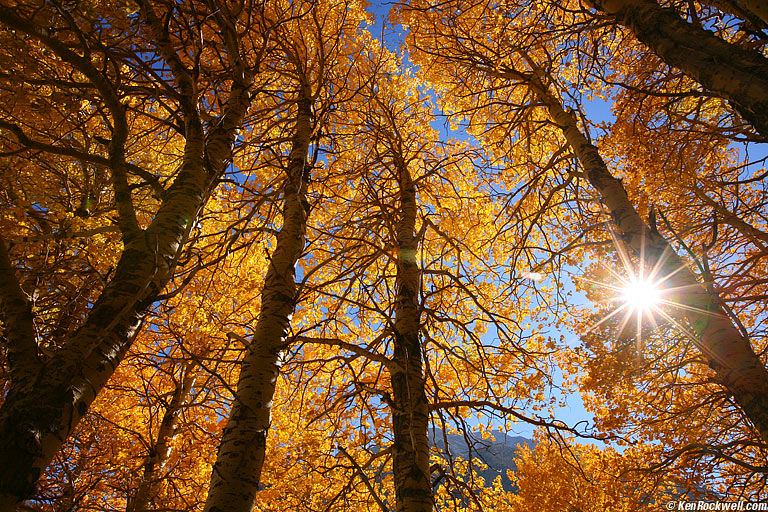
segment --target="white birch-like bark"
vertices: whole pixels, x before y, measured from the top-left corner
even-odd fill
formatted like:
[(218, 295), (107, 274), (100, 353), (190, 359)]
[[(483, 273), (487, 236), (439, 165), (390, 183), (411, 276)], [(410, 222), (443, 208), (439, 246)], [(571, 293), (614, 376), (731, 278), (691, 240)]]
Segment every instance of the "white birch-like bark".
[[(680, 70), (698, 82), (710, 92), (727, 100), (755, 129), (764, 139), (768, 140), (768, 60), (761, 54), (728, 42), (701, 27), (693, 25), (682, 19), (675, 10), (663, 8), (654, 0), (590, 0), (596, 8), (630, 29), (638, 39), (646, 45), (667, 64)], [(760, 5), (765, 12), (767, 3), (761, 0), (747, 0), (751, 11), (758, 15)]]
[(716, 374), (717, 380), (730, 394), (756, 429), (763, 440), (768, 442), (768, 372), (748, 341), (725, 313), (718, 298), (706, 288), (662, 236), (648, 226), (635, 209), (620, 181), (611, 174), (597, 147), (591, 144), (579, 128), (576, 117), (564, 109), (561, 101), (552, 94), (538, 78), (515, 73), (511, 78), (518, 79), (525, 78), (532, 90), (547, 109), (554, 123), (560, 128), (583, 168), (589, 182), (600, 194), (601, 200), (611, 215), (621, 240), (637, 255), (644, 258), (643, 264), (650, 268), (659, 266), (658, 277), (665, 280), (665, 287), (674, 291), (668, 299), (681, 305), (674, 313), (689, 325), (696, 339), (697, 345)]
[(429, 411), (425, 389), (426, 385), (422, 358), (423, 354), (420, 334), (421, 322), (421, 303), (420, 299), (421, 275), (417, 260), (418, 241), (416, 237), (416, 221), (417, 215), (416, 188), (402, 155), (394, 154), (393, 158), (399, 181), (400, 216), (396, 231), (397, 261), (397, 293), (395, 308), (393, 365), (390, 370), (392, 390), (391, 402), (394, 442), (392, 446), (393, 456), (393, 467), (397, 512), (432, 512), (434, 505), (430, 474), (428, 433)]
[(130, 200), (123, 185), (125, 168), (121, 147), (124, 135), (120, 127), (123, 108), (104, 76), (90, 68), (90, 60), (76, 54), (45, 29), (19, 16), (14, 9), (0, 7), (0, 22), (46, 45), (63, 61), (82, 71), (99, 93), (113, 116), (118, 139), (110, 144), (110, 165), (124, 243), (124, 248), (111, 280), (107, 284), (82, 325), (60, 350), (39, 369), (33, 384), (20, 387), (13, 383), (0, 410), (0, 512), (10, 512), (34, 493), (37, 479), (75, 428), (128, 350), (147, 309), (172, 277), (176, 261), (191, 229), (210, 192), (231, 156), (237, 130), (241, 125), (251, 101), (249, 89), (253, 80), (252, 73), (238, 55), (231, 55), (231, 84), (227, 103), (218, 124), (206, 136), (197, 109), (197, 93), (191, 74), (181, 63), (170, 42), (169, 35), (154, 15), (153, 7), (143, 0), (142, 8), (150, 28), (157, 33), (157, 50), (167, 61), (173, 74), (185, 121), (185, 153), (181, 169), (148, 227), (140, 231), (133, 221)]
[(252, 512), (254, 505), (264, 461), (274, 393), (280, 369), (280, 356), (287, 346), (291, 318), (295, 308), (296, 295), (295, 266), (304, 249), (308, 206), (306, 199), (308, 172), (307, 165), (308, 149), (313, 131), (312, 112), (312, 96), (309, 86), (304, 86), (297, 102), (296, 124), (283, 192), (283, 225), (277, 236), (277, 245), (272, 255), (261, 294), (261, 308), (255, 329), (243, 361), (232, 408), (222, 435), (216, 462), (212, 470), (205, 512)]

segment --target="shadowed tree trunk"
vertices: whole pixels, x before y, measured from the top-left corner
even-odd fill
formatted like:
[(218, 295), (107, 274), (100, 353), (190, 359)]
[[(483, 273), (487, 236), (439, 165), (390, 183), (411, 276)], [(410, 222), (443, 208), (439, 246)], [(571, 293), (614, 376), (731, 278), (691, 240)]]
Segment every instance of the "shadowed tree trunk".
[[(686, 22), (672, 9), (663, 8), (653, 0), (591, 0), (595, 7), (632, 31), (638, 39), (646, 45), (667, 64), (680, 70), (698, 82), (706, 89), (714, 94), (726, 100), (768, 141), (768, 60), (760, 54), (730, 43), (716, 36), (712, 32)], [(755, 2), (753, 6), (762, 5), (765, 12), (765, 2)]]
[(406, 163), (399, 154), (394, 159), (399, 179), (400, 207), (400, 218), (397, 228), (397, 294), (395, 311), (393, 367), (391, 378), (392, 390), (391, 404), (394, 440), (393, 449), (393, 468), (398, 512), (426, 512), (434, 510), (429, 465), (428, 425), (429, 413), (425, 389), (425, 381), (420, 334), (421, 320), (420, 288), (421, 284), (421, 275), (416, 258), (418, 245), (415, 232), (416, 216), (416, 189)]
[(539, 79), (532, 75), (510, 72), (505, 75), (512, 79), (525, 81), (547, 109), (553, 121), (562, 131), (582, 166), (589, 182), (600, 194), (601, 200), (611, 215), (621, 240), (639, 257), (648, 268), (659, 266), (658, 276), (662, 279), (672, 301), (681, 305), (674, 314), (686, 320), (692, 331), (697, 345), (716, 374), (718, 382), (724, 386), (752, 423), (763, 440), (768, 442), (768, 372), (754, 351), (750, 343), (728, 317), (721, 306), (719, 297), (711, 294), (676, 253), (666, 239), (648, 226), (635, 209), (620, 181), (611, 174), (596, 146), (592, 145), (578, 127), (576, 116), (566, 111), (559, 99), (555, 97)]
[(428, 433), (429, 411), (425, 388), (426, 383), (421, 336), (421, 272), (417, 260), (419, 241), (416, 231), (417, 211), (417, 188), (409, 169), (409, 163), (415, 161), (411, 151), (420, 147), (412, 139), (416, 134), (406, 133), (407, 128), (401, 128), (399, 116), (408, 111), (396, 102), (391, 106), (377, 97), (372, 102), (378, 104), (378, 112), (367, 120), (375, 136), (383, 144), (374, 146), (374, 151), (385, 150), (376, 158), (393, 172), (397, 181), (397, 199), (399, 204), (395, 214), (397, 219), (394, 229), (396, 253), (396, 295), (394, 305), (393, 352), (389, 369), (392, 391), (388, 404), (391, 411), (394, 442), (391, 448), (393, 457), (393, 473), (397, 512), (432, 512), (434, 503), (430, 474)]
[[(179, 254), (210, 192), (231, 157), (237, 129), (241, 126), (250, 103), (251, 73), (234, 46), (230, 48), (231, 82), (228, 100), (214, 127), (206, 133), (197, 109), (197, 89), (191, 71), (185, 67), (170, 43), (168, 28), (157, 19), (152, 6), (143, 2), (142, 13), (156, 37), (156, 51), (168, 63), (174, 82), (165, 85), (178, 96), (184, 123), (185, 151), (181, 169), (147, 228), (141, 229), (137, 221), (125, 172), (124, 145), (128, 132), (125, 109), (114, 84), (86, 58), (55, 37), (51, 31), (21, 16), (19, 10), (0, 6), (0, 22), (46, 47), (61, 60), (86, 77), (103, 102), (113, 125), (113, 136), (109, 146), (109, 165), (124, 248), (113, 275), (80, 327), (71, 338), (44, 363), (37, 359), (37, 340), (33, 338), (32, 319), (4, 248), (0, 260), (0, 284), (12, 294), (0, 296), (2, 319), (6, 325), (15, 324), (15, 336), (9, 338), (13, 378), (0, 412), (0, 512), (10, 512), (34, 493), (38, 477), (73, 431), (128, 350), (146, 311), (172, 277)], [(236, 41), (233, 25), (219, 27)]]
[(707, 0), (702, 3), (712, 6), (729, 15), (749, 21), (755, 28), (765, 30), (768, 26), (768, 4), (762, 0)]
[(741, 0), (736, 3), (743, 10), (757, 17), (766, 25), (768, 25), (768, 3), (763, 0)]
[(266, 442), (276, 384), (280, 369), (280, 356), (286, 348), (290, 325), (296, 302), (295, 266), (304, 248), (308, 206), (305, 198), (309, 171), (307, 167), (308, 150), (313, 131), (312, 112), (312, 95), (309, 85), (304, 85), (298, 98), (295, 129), (283, 191), (283, 225), (277, 236), (277, 244), (271, 258), (261, 295), (261, 308), (255, 329), (242, 362), (234, 403), (222, 435), (216, 462), (212, 471), (208, 496), (204, 511), (209, 512), (252, 512), (265, 456)]

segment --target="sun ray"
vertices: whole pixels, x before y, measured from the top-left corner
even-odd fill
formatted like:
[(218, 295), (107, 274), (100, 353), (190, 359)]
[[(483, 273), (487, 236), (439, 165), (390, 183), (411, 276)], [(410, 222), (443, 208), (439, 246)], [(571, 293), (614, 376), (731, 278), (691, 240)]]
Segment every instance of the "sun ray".
[(727, 366), (728, 362), (725, 360), (710, 348), (702, 343), (698, 336), (697, 336), (686, 327), (666, 312), (659, 309), (659, 313), (679, 330), (697, 346), (706, 357), (713, 359), (722, 365)]
[(663, 300), (659, 303), (681, 310), (694, 312), (699, 314), (706, 315), (713, 317), (719, 317), (723, 316), (720, 313), (707, 310), (675, 301)]
[(589, 333), (611, 319), (621, 318), (615, 324), (619, 333), (623, 333), (630, 322), (634, 321), (638, 354), (642, 349), (642, 339), (645, 331), (652, 331), (664, 324), (674, 327), (690, 340), (706, 355), (721, 364), (726, 364), (711, 349), (703, 345), (701, 339), (693, 332), (685, 320), (685, 313), (690, 312), (716, 317), (723, 314), (716, 311), (709, 311), (691, 304), (686, 298), (689, 292), (700, 289), (700, 283), (691, 283), (676, 285), (676, 276), (687, 268), (684, 263), (677, 265), (669, 265), (669, 258), (674, 252), (669, 246), (657, 252), (653, 247), (645, 247), (648, 242), (644, 237), (638, 252), (630, 249), (611, 226), (609, 232), (618, 256), (621, 271), (611, 267), (603, 261), (598, 264), (610, 275), (609, 282), (583, 278), (587, 283), (603, 289), (608, 294), (607, 298), (596, 300), (598, 304), (616, 304), (608, 313), (588, 328)]
[(628, 307), (625, 305), (623, 305), (613, 311), (591, 326), (587, 328), (587, 333), (591, 332), (596, 329), (601, 325), (615, 316), (622, 313)]

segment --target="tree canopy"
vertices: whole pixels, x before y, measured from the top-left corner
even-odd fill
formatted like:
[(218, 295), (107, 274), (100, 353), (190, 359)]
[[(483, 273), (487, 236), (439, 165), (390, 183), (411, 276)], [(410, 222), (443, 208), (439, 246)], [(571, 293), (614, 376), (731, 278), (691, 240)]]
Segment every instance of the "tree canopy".
[[(400, 511), (650, 510), (676, 500), (765, 500), (768, 490), (768, 11), (760, 0), (416, 0), (385, 5), (356, 0), (1, 0), (0, 5), (0, 461), (0, 511)], [(534, 439), (516, 450), (507, 474), (488, 479), (489, 446), (521, 429)], [(564, 402), (584, 401), (585, 422), (563, 417)]]

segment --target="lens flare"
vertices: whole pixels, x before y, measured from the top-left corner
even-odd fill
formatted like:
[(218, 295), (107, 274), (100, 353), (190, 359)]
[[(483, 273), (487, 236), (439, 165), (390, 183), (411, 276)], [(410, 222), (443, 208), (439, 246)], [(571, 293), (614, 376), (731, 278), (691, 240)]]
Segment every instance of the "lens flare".
[(649, 280), (641, 279), (633, 279), (626, 284), (622, 291), (621, 298), (633, 311), (644, 312), (649, 312), (659, 305), (661, 298), (660, 290), (658, 285)]
[(601, 265), (610, 275), (610, 279), (600, 280), (585, 279), (595, 288), (605, 290), (607, 297), (599, 302), (612, 304), (609, 308), (595, 323), (588, 327), (587, 332), (591, 332), (610, 320), (614, 321), (617, 334), (623, 336), (634, 323), (638, 354), (642, 353), (644, 332), (652, 331), (663, 325), (673, 326), (695, 343), (699, 343), (697, 337), (689, 331), (689, 327), (680, 322), (671, 314), (673, 310), (695, 310), (707, 315), (707, 311), (679, 303), (675, 296), (685, 291), (688, 285), (674, 286), (674, 277), (682, 267), (672, 269), (667, 260), (671, 250), (667, 247), (650, 261), (646, 257), (646, 250), (644, 240), (638, 254), (629, 254), (626, 246), (611, 228), (610, 233), (623, 270), (617, 270), (606, 262)]

